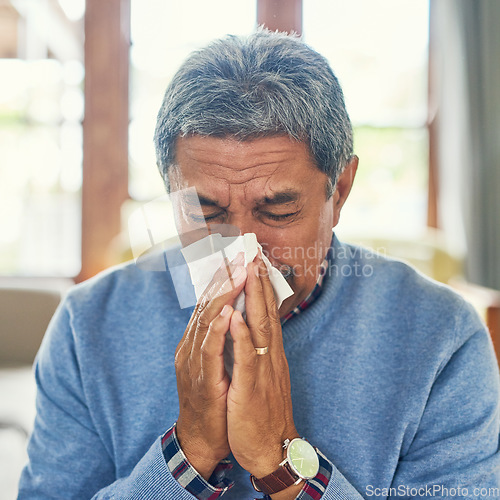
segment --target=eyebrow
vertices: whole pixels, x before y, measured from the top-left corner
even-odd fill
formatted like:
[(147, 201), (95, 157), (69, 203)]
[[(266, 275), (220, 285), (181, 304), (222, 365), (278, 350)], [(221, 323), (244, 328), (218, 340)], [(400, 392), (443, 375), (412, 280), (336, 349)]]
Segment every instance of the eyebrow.
[[(214, 206), (219, 207), (221, 206), (216, 202), (216, 201), (204, 196), (200, 195), (198, 195), (198, 198), (200, 205), (209, 206)], [(227, 208), (225, 207), (221, 207), (222, 208)]]
[[(256, 202), (257, 206), (268, 205), (279, 205), (291, 203), (296, 202), (300, 199), (300, 193), (297, 191), (291, 189), (276, 193), (271, 196), (266, 196), (259, 198)], [(208, 197), (202, 195), (198, 195), (199, 204), (205, 206), (210, 206), (222, 208), (228, 208), (219, 205), (216, 201)], [(193, 200), (187, 197), (187, 203), (193, 205), (197, 203)]]
[[(195, 195), (186, 195), (184, 199), (187, 205), (196, 206), (200, 205), (209, 206), (214, 206), (219, 207), (219, 205), (216, 201), (202, 195), (197, 194)], [(222, 207), (220, 208), (224, 208), (226, 207)]]
[(275, 193), (272, 197), (265, 196), (257, 200), (257, 205), (277, 205), (290, 203), (298, 201), (300, 198), (300, 192), (290, 189), (285, 191)]

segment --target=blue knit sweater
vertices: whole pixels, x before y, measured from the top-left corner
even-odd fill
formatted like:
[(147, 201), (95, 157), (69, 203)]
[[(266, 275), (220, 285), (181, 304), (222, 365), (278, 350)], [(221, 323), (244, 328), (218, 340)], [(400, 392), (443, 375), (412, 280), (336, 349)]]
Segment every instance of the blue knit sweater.
[[(401, 262), (380, 257), (334, 240), (334, 254), (321, 296), (308, 309), (284, 324), (283, 336), (290, 369), (295, 423), (298, 431), (325, 454), (335, 467), (323, 499), (369, 498), (458, 497), (490, 498), (500, 483), (499, 427), (500, 408), (498, 367), (488, 333), (471, 307), (452, 291), (425, 278)], [(176, 421), (178, 413), (174, 353), (193, 309), (180, 309), (169, 272), (148, 272), (131, 263), (112, 269), (72, 289), (54, 316), (34, 366), (38, 386), (36, 423), (28, 446), (29, 462), (21, 477), (19, 498), (104, 499), (193, 499), (170, 474), (162, 453), (160, 436)], [(243, 500), (256, 498), (247, 473), (236, 465), (230, 474), (237, 484), (223, 498)]]

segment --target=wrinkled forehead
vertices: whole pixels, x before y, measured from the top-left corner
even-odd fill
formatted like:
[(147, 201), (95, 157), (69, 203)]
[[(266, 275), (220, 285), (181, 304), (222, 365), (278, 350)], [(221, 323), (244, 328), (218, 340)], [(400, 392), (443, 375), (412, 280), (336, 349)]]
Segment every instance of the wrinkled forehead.
[(305, 187), (306, 190), (312, 181), (323, 181), (324, 174), (317, 169), (312, 159), (306, 144), (293, 140), (286, 136), (276, 136), (243, 141), (231, 137), (221, 138), (202, 136), (190, 136), (177, 139), (177, 152), (175, 165), (171, 169), (170, 180), (173, 191), (194, 185), (206, 199), (209, 193), (218, 193), (226, 199), (232, 191), (259, 201), (279, 194), (278, 203), (296, 201)]
[(292, 149), (296, 150), (300, 149), (302, 154), (306, 157), (310, 163), (317, 166), (315, 158), (310, 147), (309, 140), (305, 138), (298, 140), (284, 133), (273, 134), (247, 137), (241, 138), (230, 134), (224, 135), (212, 135), (190, 134), (177, 136), (173, 144), (174, 148), (173, 163), (178, 163), (180, 154), (184, 152), (203, 152), (203, 150), (209, 150), (219, 152), (225, 152), (228, 156), (232, 156), (236, 159), (247, 151), (251, 151), (254, 154), (265, 154), (269, 155), (274, 154), (285, 153)]

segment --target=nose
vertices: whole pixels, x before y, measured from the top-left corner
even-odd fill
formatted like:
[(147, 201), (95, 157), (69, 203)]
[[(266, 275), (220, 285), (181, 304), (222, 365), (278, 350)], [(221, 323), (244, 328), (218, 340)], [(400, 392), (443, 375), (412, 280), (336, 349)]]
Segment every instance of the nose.
[(255, 233), (257, 240), (262, 247), (265, 255), (268, 256), (269, 246), (271, 240), (272, 242), (272, 233), (270, 233), (270, 228), (265, 226), (251, 214), (248, 216), (238, 216), (234, 215), (228, 218), (228, 222), (231, 227), (241, 235), (248, 233)]
[(250, 215), (230, 215), (227, 221), (230, 226), (237, 229), (240, 235), (247, 233), (256, 233), (257, 228), (254, 218)]

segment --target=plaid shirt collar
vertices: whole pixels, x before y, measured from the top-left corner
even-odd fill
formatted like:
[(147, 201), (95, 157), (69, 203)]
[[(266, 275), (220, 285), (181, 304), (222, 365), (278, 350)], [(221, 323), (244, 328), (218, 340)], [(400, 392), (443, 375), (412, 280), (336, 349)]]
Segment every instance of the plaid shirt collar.
[(291, 311), (284, 316), (281, 320), (281, 325), (283, 326), (285, 322), (296, 316), (302, 312), (306, 309), (318, 298), (322, 291), (323, 287), (324, 278), (326, 274), (330, 261), (333, 255), (333, 248), (331, 245), (320, 267), (319, 274), (317, 281), (313, 289), (304, 300), (303, 300)]

